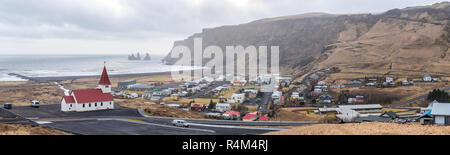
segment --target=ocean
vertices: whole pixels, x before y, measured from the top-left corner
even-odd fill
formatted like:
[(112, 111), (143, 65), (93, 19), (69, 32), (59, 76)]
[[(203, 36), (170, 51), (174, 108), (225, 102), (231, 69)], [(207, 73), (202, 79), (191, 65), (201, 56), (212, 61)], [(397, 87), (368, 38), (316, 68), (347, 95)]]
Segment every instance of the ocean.
[(127, 55), (0, 55), (0, 81), (24, 81), (24, 79), (7, 75), (10, 73), (14, 73), (32, 77), (46, 77), (69, 76), (77, 76), (100, 75), (105, 61), (106, 61), (106, 66), (110, 75), (117, 74), (142, 73), (149, 73), (170, 71), (172, 70), (172, 66), (162, 64), (161, 60), (164, 56), (151, 56), (151, 61), (129, 61)]

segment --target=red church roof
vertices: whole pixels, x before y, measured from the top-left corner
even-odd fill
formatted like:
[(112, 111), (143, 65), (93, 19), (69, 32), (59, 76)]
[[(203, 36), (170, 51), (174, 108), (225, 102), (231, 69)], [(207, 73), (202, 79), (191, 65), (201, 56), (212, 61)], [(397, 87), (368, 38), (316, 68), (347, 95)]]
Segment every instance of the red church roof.
[[(73, 93), (78, 103), (84, 103), (95, 102), (112, 101), (114, 100), (111, 94), (112, 93), (103, 93), (101, 89), (87, 89), (83, 90), (74, 90)], [(67, 103), (67, 100), (66, 101)]]
[(71, 103), (75, 103), (75, 101), (73, 97), (74, 96), (64, 96), (64, 99), (67, 104)]
[(101, 85), (111, 85), (111, 83), (109, 79), (109, 77), (107, 73), (106, 66), (105, 66), (102, 73), (99, 83)]

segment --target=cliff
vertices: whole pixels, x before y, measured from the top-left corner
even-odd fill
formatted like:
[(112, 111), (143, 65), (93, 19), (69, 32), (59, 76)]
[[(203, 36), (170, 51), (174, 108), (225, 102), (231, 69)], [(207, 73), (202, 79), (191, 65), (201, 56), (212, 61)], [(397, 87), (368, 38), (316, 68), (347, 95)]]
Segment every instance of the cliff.
[[(190, 47), (192, 52), (193, 38), (199, 37), (203, 39), (203, 46), (215, 45), (220, 47), (224, 50), (225, 46), (240, 45), (247, 46), (251, 45), (260, 46), (280, 46), (280, 64), (285, 72), (292, 73), (304, 70), (334, 66), (361, 68), (383, 69), (391, 64), (397, 69), (414, 70), (420, 70), (442, 64), (450, 74), (450, 58), (448, 58), (449, 36), (450, 2), (444, 2), (434, 5), (391, 10), (380, 14), (335, 15), (320, 13), (315, 13), (273, 18), (259, 20), (244, 24), (205, 29), (200, 33), (195, 34), (184, 40), (175, 42), (173, 46), (184, 45)], [(167, 57), (163, 60), (168, 64), (172, 64), (177, 60)], [(415, 64), (410, 66), (407, 64)]]

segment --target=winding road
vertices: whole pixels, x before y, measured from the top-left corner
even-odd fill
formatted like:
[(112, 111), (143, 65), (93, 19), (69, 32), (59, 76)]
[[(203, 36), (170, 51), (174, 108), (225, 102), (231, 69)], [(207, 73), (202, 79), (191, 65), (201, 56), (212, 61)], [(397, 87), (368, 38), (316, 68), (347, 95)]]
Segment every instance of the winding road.
[(249, 122), (241, 121), (219, 120), (197, 119), (184, 119), (190, 124), (191, 128), (181, 128), (172, 126), (171, 121), (178, 118), (158, 117), (148, 116), (142, 113), (142, 110), (127, 108), (116, 105), (114, 110), (87, 112), (78, 113), (72, 112), (67, 113), (61, 112), (59, 103), (51, 105), (43, 105), (39, 108), (33, 108), (26, 106), (13, 107), (9, 112), (20, 117), (34, 122), (38, 124), (76, 134), (89, 135), (237, 135), (260, 134), (275, 131), (282, 130), (282, 128), (266, 128), (269, 126), (295, 126), (302, 125), (315, 124), (318, 122)]
[[(424, 94), (426, 95), (423, 95), (416, 97), (412, 99), (410, 99), (406, 101), (405, 101), (395, 104), (392, 105), (389, 107), (394, 108), (404, 105), (420, 100), (425, 98), (429, 95), (428, 94)], [(450, 88), (444, 88), (440, 90), (446, 91), (450, 90)]]

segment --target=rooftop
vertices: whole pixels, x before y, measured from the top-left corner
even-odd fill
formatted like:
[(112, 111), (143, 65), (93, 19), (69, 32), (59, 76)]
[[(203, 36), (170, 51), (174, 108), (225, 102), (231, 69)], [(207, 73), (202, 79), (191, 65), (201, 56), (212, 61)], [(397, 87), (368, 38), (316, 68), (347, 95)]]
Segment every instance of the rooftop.
[(383, 107), (379, 104), (368, 104), (366, 105), (340, 105), (339, 108), (357, 109), (378, 109)]
[(435, 103), (433, 104), (433, 108), (431, 114), (431, 115), (435, 116), (436, 115), (443, 115), (450, 116), (450, 103)]
[(103, 93), (101, 89), (85, 89), (83, 90), (75, 90), (73, 91), (74, 97), (78, 103), (84, 103), (95, 102), (112, 101), (114, 100), (111, 94), (112, 93)]

